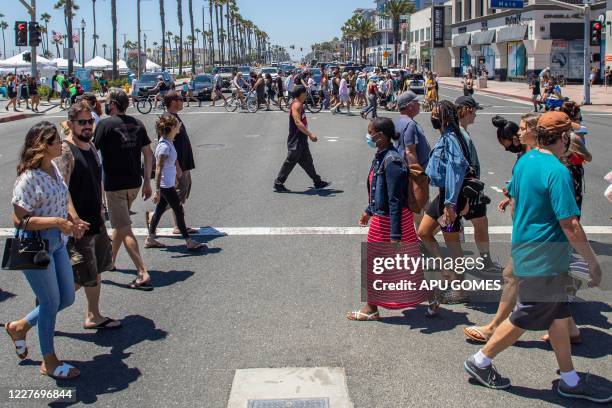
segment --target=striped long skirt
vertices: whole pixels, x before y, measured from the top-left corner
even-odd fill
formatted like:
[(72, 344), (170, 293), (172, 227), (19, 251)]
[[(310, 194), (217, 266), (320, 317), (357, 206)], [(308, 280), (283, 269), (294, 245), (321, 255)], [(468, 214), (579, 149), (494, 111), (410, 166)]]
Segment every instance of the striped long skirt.
[[(419, 304), (428, 299), (429, 291), (422, 291), (418, 289), (424, 278), (422, 267), (410, 271), (403, 268), (387, 270), (380, 274), (376, 274), (368, 266), (366, 274), (366, 294), (368, 303), (389, 309), (402, 309)], [(397, 253), (403, 258), (404, 254), (411, 258), (417, 258), (421, 256), (414, 226), (413, 213), (404, 207), (402, 214), (402, 236), (400, 248), (396, 248), (389, 245), (380, 245), (390, 242), (391, 225), (389, 216), (372, 216), (367, 238), (367, 259), (368, 265), (373, 265), (374, 258), (381, 257), (396, 257)], [(380, 290), (381, 281), (386, 282), (391, 282), (395, 283), (402, 282), (407, 286), (410, 281), (415, 289), (409, 290)]]

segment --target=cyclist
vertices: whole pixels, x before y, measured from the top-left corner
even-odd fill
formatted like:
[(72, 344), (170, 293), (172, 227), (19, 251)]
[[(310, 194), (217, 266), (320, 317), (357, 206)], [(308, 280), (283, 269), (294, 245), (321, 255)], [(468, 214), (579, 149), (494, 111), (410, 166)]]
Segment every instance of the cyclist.
[(238, 71), (236, 75), (232, 81), (233, 92), (234, 92), (236, 98), (241, 102), (241, 106), (245, 106), (245, 100), (243, 92), (245, 88), (248, 89), (249, 87), (248, 83), (243, 78), (242, 72)]
[(156, 94), (154, 108), (157, 109), (158, 101), (161, 101), (169, 90), (169, 89), (168, 85), (164, 82), (163, 77), (162, 75), (158, 75), (157, 78), (157, 82), (154, 88), (149, 89), (149, 94)]

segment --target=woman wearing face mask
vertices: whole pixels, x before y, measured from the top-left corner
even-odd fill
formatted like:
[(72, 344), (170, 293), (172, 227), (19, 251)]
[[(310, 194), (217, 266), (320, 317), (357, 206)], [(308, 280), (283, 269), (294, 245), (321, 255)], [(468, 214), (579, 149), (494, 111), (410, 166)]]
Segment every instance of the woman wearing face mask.
[[(366, 139), (367, 144), (376, 151), (367, 180), (368, 204), (359, 221), (361, 227), (369, 226), (367, 241), (367, 249), (368, 265), (372, 265), (376, 257), (394, 257), (399, 254), (415, 259), (419, 257), (419, 249), (413, 222), (413, 213), (403, 204), (408, 178), (408, 174), (402, 157), (395, 148), (392, 141), (399, 139), (392, 120), (387, 118), (375, 118), (369, 123)], [(375, 274), (374, 269), (367, 272), (367, 302), (360, 310), (350, 312), (347, 316), (348, 320), (371, 321), (380, 319), (378, 307), (390, 309), (402, 309), (421, 303), (429, 297), (429, 292), (416, 290), (390, 291), (381, 291), (375, 282), (381, 279), (385, 282), (400, 282), (404, 279), (414, 283), (417, 289), (424, 276), (421, 267), (413, 271), (387, 269), (381, 274)], [(437, 305), (433, 304), (428, 311), (433, 316), (438, 311)], [(403, 244), (394, 248), (380, 243), (399, 243)]]
[[(441, 132), (441, 136), (432, 150), (425, 172), (430, 179), (430, 185), (439, 188), (439, 194), (428, 207), (419, 227), (418, 234), (428, 251), (435, 257), (443, 257), (440, 248), (434, 236), (438, 227), (442, 228), (443, 235), (451, 256), (456, 259), (463, 256), (460, 240), (461, 216), (467, 213), (468, 207), (466, 198), (461, 191), (469, 163), (464, 154), (460, 143), (462, 143), (456, 107), (452, 102), (444, 100), (433, 108), (431, 118), (432, 126)], [(461, 290), (447, 290), (441, 294), (440, 301), (447, 304), (466, 303), (467, 299)], [(463, 275), (450, 270), (444, 270), (441, 275), (448, 281), (462, 280)]]

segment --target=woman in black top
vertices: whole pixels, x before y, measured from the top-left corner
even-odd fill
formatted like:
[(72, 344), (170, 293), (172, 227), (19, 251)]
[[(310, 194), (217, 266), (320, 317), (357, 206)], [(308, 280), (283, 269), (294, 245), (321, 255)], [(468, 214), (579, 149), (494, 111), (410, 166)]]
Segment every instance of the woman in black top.
[(266, 110), (270, 110), (270, 102), (274, 100), (275, 99), (274, 82), (270, 73), (265, 74), (265, 79), (266, 101)]
[(7, 89), (7, 94), (9, 101), (5, 107), (6, 111), (8, 111), (10, 105), (13, 105), (13, 110), (17, 113), (16, 104), (17, 90), (16, 77), (11, 75), (7, 76), (7, 81), (6, 85)]
[(258, 74), (253, 74), (254, 82), (253, 87), (255, 91), (257, 96), (258, 106), (262, 104), (266, 104), (266, 97), (265, 82), (262, 74), (260, 73)]
[(26, 103), (26, 109), (30, 109), (29, 104), (29, 97), (28, 80), (26, 77), (22, 77), (20, 82), (21, 92), (20, 98), (19, 102), (18, 100), (18, 105), (20, 106), (20, 100), (22, 99), (24, 99)]
[(40, 104), (40, 99), (37, 88), (38, 87), (37, 82), (35, 78), (31, 77), (28, 82), (28, 89), (31, 100), (32, 111), (35, 112), (39, 112), (38, 108), (39, 102)]

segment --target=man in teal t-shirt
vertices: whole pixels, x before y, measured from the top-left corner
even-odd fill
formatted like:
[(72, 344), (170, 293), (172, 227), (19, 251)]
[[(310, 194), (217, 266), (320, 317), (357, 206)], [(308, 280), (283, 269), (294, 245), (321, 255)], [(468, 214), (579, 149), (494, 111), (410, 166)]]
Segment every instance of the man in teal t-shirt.
[(568, 116), (561, 112), (548, 112), (540, 117), (537, 126), (537, 147), (522, 156), (515, 167), (512, 181), (508, 189), (513, 201), (514, 213), (512, 241), (512, 253), (514, 273), (518, 278), (518, 298), (514, 311), (497, 329), (484, 347), (464, 362), (464, 368), (470, 376), (486, 387), (494, 389), (504, 389), (510, 387), (509, 379), (502, 377), (491, 362), (494, 357), (515, 343), (526, 330), (547, 330), (559, 366), (560, 376), (556, 390), (561, 397), (584, 399), (595, 402), (608, 403), (612, 401), (612, 391), (592, 383), (575, 371), (571, 357), (570, 336), (569, 328), (571, 317), (562, 276), (566, 274), (569, 266), (569, 242), (581, 254), (589, 266), (591, 279), (588, 286), (598, 286), (601, 280), (601, 269), (577, 217), (579, 213), (569, 172), (558, 160), (569, 148), (569, 132), (573, 125)]

